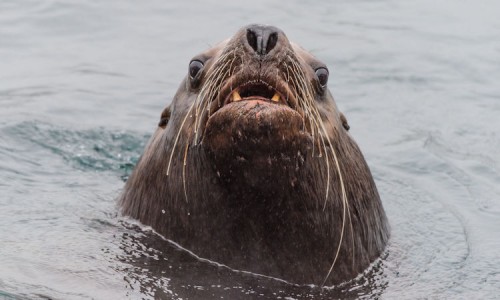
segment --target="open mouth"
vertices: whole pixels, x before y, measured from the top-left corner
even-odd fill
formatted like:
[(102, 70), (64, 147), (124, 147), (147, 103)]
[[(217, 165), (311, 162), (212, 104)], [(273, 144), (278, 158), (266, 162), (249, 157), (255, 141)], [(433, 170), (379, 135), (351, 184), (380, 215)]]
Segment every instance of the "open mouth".
[(288, 105), (287, 99), (278, 91), (271, 85), (264, 81), (260, 80), (256, 80), (254, 81), (249, 81), (239, 86), (231, 91), (224, 101), (224, 105), (234, 102), (242, 101), (259, 100), (268, 102), (276, 104)]

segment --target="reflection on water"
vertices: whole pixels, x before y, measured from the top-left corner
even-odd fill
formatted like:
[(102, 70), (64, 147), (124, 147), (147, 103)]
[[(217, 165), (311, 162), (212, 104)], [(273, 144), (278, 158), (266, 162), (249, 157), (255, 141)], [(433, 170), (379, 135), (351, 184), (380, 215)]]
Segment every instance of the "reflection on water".
[[(500, 217), (500, 87), (495, 81), (500, 75), (500, 34), (499, 3), (489, 0), (480, 3), (420, 0), (406, 3), (395, 1), (346, 1), (327, 3), (279, 2), (258, 0), (245, 4), (215, 2), (207, 3), (156, 0), (139, 4), (113, 0), (103, 2), (42, 0), (0, 1), (0, 245), (0, 299), (239, 299), (424, 298), (495, 299), (500, 291), (499, 239)], [(159, 119), (162, 108), (171, 100), (192, 56), (234, 33), (240, 26), (256, 22), (272, 24), (282, 28), (288, 36), (327, 63), (331, 71), (330, 86), (340, 109), (344, 112), (375, 176), (392, 228), (391, 240), (384, 256), (353, 281), (326, 290), (311, 286), (294, 286), (281, 281), (232, 270), (196, 258), (136, 222), (119, 216), (115, 199)]]

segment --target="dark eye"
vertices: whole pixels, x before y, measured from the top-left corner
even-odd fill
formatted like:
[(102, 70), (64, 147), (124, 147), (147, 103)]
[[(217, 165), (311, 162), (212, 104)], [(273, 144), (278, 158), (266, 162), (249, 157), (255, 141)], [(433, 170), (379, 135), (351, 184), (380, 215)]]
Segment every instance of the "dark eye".
[(190, 62), (189, 67), (189, 75), (191, 79), (194, 79), (198, 74), (203, 67), (204, 66), (202, 62), (198, 60), (194, 60)]
[(321, 67), (317, 69), (316, 68), (315, 72), (318, 79), (319, 83), (323, 88), (326, 87), (328, 80), (329, 75), (329, 71), (325, 68), (323, 67)]

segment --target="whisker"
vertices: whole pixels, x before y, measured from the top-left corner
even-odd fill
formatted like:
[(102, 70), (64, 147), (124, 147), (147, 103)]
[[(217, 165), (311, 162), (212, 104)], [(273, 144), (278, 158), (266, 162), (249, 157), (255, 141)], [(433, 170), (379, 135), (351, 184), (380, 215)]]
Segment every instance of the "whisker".
[[(342, 226), (338, 246), (331, 266), (323, 282), (323, 286), (329, 277), (338, 259), (343, 241), (345, 232), (346, 212), (349, 211), (349, 220), (351, 231), (353, 245), (354, 245), (353, 230), (352, 222), (350, 214), (343, 176), (340, 167), (337, 154), (326, 129), (322, 121), (319, 111), (314, 102), (314, 98), (310, 84), (307, 84), (305, 78), (307, 78), (303, 72), (297, 60), (289, 56), (289, 61), (292, 72), (292, 82), (294, 83), (296, 91), (300, 94), (298, 98), (302, 100), (301, 107), (304, 111), (306, 116), (309, 116), (309, 120), (311, 129), (311, 135), (315, 134), (315, 130), (318, 130), (318, 143), (322, 145), (323, 151), (325, 155), (325, 160), (327, 172), (327, 181), (325, 195), (325, 201), (323, 205), (323, 210), (325, 210), (329, 198), (330, 182), (331, 178), (330, 171), (329, 157), (328, 152), (331, 154), (339, 177), (341, 192), (341, 199), (343, 208), (342, 219)], [(331, 151), (326, 151), (328, 147)], [(319, 134), (320, 130), (322, 134)]]
[(183, 165), (183, 169), (182, 174), (183, 180), (184, 194), (186, 203), (189, 202), (188, 199), (187, 193), (186, 178), (186, 174), (187, 158), (189, 146), (189, 139), (187, 139), (187, 140), (184, 153)]
[(170, 155), (167, 169), (166, 174), (168, 177), (170, 169), (172, 161), (173, 156), (175, 152), (176, 147), (183, 128), (185, 123), (191, 112), (195, 104), (195, 102), (193, 102), (188, 111), (184, 117), (177, 134), (175, 140), (174, 139), (174, 144), (171, 151)]

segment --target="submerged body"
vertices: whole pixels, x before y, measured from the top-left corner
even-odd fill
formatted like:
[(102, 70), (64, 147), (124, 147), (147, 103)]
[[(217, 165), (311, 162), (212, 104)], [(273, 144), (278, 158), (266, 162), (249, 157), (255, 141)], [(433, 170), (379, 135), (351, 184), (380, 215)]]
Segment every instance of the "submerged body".
[(251, 25), (241, 29), (232, 38), (193, 58), (189, 66), (189, 73), (183, 81), (170, 106), (163, 111), (159, 125), (129, 179), (120, 198), (123, 213), (139, 220), (197, 255), (238, 269), (276, 277), (298, 284), (336, 284), (353, 278), (367, 267), (383, 251), (389, 235), (387, 220), (371, 173), (357, 145), (348, 132), (349, 127), (345, 118), (339, 111), (327, 87), (328, 71), (326, 66), (303, 49), (289, 42), (283, 31), (271, 26)]

